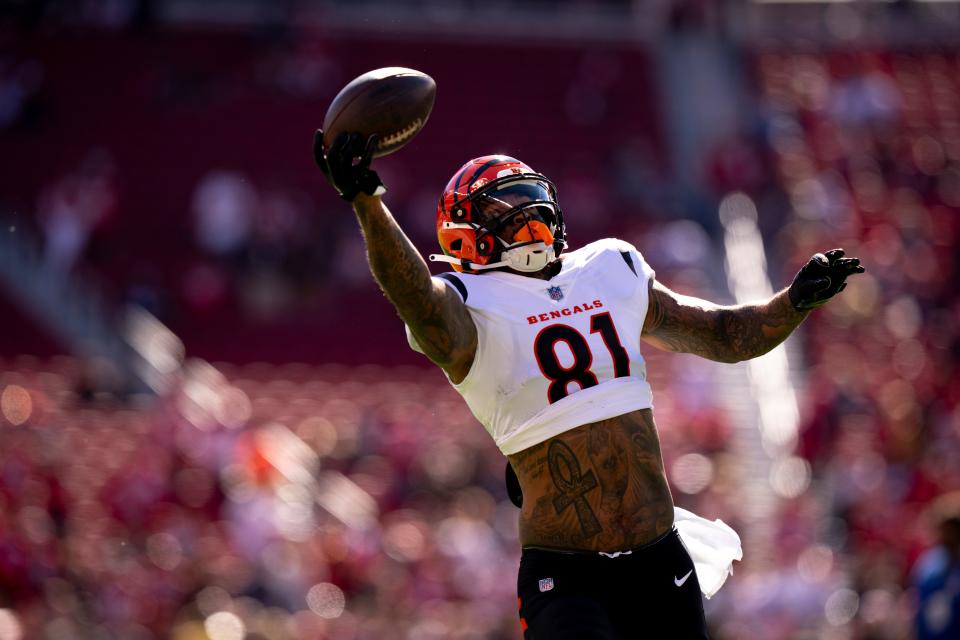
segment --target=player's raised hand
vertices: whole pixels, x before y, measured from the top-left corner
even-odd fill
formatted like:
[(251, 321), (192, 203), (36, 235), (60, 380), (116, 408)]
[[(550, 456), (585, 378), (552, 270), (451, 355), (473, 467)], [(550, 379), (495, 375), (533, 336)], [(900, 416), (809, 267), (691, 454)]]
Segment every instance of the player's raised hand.
[(366, 140), (358, 133), (341, 133), (327, 149), (323, 146), (323, 131), (318, 129), (314, 134), (313, 149), (314, 161), (323, 173), (327, 180), (344, 200), (352, 202), (360, 192), (369, 195), (381, 195), (386, 192), (386, 188), (377, 173), (370, 168), (372, 153), (377, 141), (377, 136), (373, 135)]
[(844, 250), (839, 248), (813, 255), (797, 274), (788, 292), (791, 303), (797, 311), (808, 311), (822, 305), (846, 287), (846, 278), (854, 274), (861, 273), (865, 271), (858, 258), (844, 258)]

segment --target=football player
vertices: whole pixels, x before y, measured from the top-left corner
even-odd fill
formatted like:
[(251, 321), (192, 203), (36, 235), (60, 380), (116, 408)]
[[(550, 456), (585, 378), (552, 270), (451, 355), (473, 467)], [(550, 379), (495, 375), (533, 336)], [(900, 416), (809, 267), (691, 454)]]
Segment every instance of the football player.
[(522, 508), (519, 523), (522, 552), (518, 581), (521, 625), (527, 638), (556, 640), (567, 638), (707, 638), (698, 572), (675, 527), (675, 510), (664, 470), (641, 342), (669, 351), (693, 353), (720, 362), (736, 362), (762, 355), (782, 343), (810, 312), (843, 289), (847, 277), (865, 269), (838, 249), (813, 256), (788, 287), (767, 300), (742, 306), (721, 306), (675, 293), (660, 283), (640, 252), (627, 242), (607, 238), (566, 253), (566, 227), (553, 182), (517, 159), (496, 155), (470, 160), (454, 174), (441, 195), (435, 219), (442, 253), (429, 258), (450, 263), (454, 271), (432, 278), (426, 264), (383, 203), (384, 184), (369, 165), (374, 141), (344, 133), (326, 150), (319, 131), (314, 139), (314, 159), (341, 197), (352, 204), (363, 233), (371, 272), (406, 324), (409, 344), (439, 366), (508, 459), (510, 497)]

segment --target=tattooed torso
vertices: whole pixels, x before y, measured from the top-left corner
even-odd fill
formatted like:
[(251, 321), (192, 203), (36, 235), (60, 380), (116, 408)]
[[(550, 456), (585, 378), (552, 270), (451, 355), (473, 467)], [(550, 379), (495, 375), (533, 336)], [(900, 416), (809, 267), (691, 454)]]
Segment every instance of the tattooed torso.
[(658, 436), (651, 409), (643, 409), (610, 419), (582, 426), (561, 434), (509, 457), (523, 489), (524, 498), (520, 521), (520, 544), (567, 549), (617, 551), (642, 545), (668, 530), (673, 522), (673, 502), (664, 472)]
[[(509, 457), (525, 493), (520, 522), (521, 544), (573, 549), (615, 551), (638, 546), (667, 531), (673, 522), (673, 503), (665, 476), (657, 433), (651, 410), (643, 409), (600, 422), (578, 427)], [(428, 358), (441, 367), (455, 385), (466, 378), (478, 349), (478, 332), (473, 320), (459, 293), (432, 277), (420, 254), (378, 197), (359, 194), (353, 204), (364, 234), (371, 271)], [(765, 354), (783, 341), (807, 315), (793, 309), (787, 289), (761, 303), (727, 307), (675, 293), (651, 279), (648, 311), (641, 336), (649, 344), (670, 351), (693, 353), (716, 361), (735, 362)], [(558, 260), (539, 272), (520, 274), (550, 280), (562, 265)]]

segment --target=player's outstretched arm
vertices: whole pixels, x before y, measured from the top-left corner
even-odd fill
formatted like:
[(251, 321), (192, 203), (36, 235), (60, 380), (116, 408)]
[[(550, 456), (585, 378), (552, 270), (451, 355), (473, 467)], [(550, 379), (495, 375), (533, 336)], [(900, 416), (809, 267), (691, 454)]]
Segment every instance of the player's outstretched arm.
[(341, 136), (326, 152), (322, 146), (322, 132), (317, 132), (314, 143), (315, 160), (329, 181), (343, 198), (352, 204), (363, 231), (370, 269), (378, 283), (411, 331), (426, 356), (446, 371), (454, 382), (459, 382), (465, 377), (472, 363), (477, 344), (476, 328), (461, 298), (445, 284), (432, 278), (427, 265), (380, 198), (385, 189), (377, 174), (369, 168), (373, 141), (364, 141), (355, 136)]
[(375, 278), (417, 340), (425, 355), (447, 372), (455, 383), (464, 379), (470, 367), (477, 347), (477, 333), (474, 323), (460, 297), (448, 286), (432, 277), (425, 262), (378, 196), (368, 196), (361, 194), (354, 200), (353, 205), (364, 234), (369, 265)]
[(648, 310), (641, 338), (646, 342), (665, 351), (691, 353), (720, 362), (736, 362), (759, 356), (771, 350), (783, 341), (800, 324), (808, 313), (795, 310), (791, 305), (786, 290), (763, 302), (737, 306), (720, 306), (702, 299), (678, 294), (656, 281), (651, 284)]
[(762, 302), (735, 306), (720, 306), (704, 300), (678, 294), (657, 282), (651, 282), (648, 311), (641, 338), (649, 344), (668, 351), (690, 353), (721, 362), (736, 362), (760, 356), (783, 342), (813, 309), (824, 304), (846, 286), (846, 277), (864, 271), (857, 258), (844, 258), (843, 250), (835, 249), (824, 254), (815, 254), (798, 273), (790, 287)]

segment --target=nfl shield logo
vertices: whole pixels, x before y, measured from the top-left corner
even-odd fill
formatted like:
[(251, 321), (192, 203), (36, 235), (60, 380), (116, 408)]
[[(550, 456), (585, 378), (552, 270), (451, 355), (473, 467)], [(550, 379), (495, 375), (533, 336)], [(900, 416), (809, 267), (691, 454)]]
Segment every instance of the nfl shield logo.
[(540, 592), (544, 592), (552, 590), (554, 587), (554, 582), (553, 578), (547, 578), (539, 580), (539, 588)]
[(558, 286), (553, 286), (546, 289), (551, 299), (555, 301), (560, 301), (564, 296), (562, 289)]

